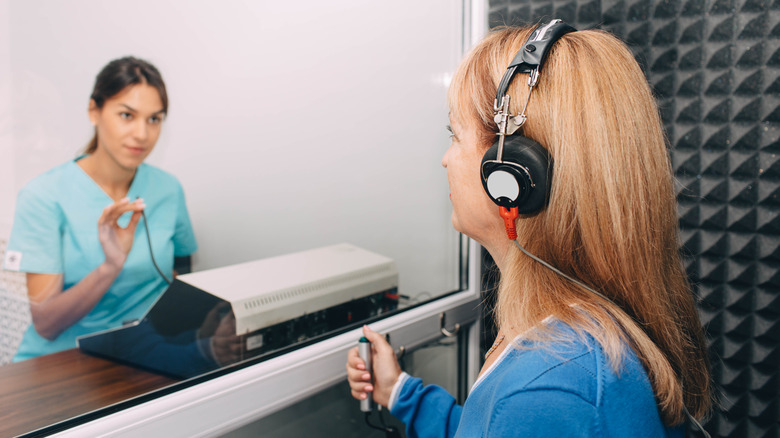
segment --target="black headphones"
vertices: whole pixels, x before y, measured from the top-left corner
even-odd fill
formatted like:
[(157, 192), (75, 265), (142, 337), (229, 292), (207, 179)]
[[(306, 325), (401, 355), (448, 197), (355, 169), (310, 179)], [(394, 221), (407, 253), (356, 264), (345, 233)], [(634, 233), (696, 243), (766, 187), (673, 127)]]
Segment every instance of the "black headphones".
[[(498, 126), (498, 139), (484, 155), (481, 164), (481, 178), (483, 187), (493, 202), (499, 206), (502, 218), (511, 211), (513, 218), (520, 214), (532, 214), (542, 210), (548, 202), (552, 175), (552, 160), (547, 150), (535, 141), (521, 135), (513, 135), (525, 122), (527, 118), (525, 112), (532, 92), (538, 81), (539, 73), (553, 44), (565, 34), (577, 30), (557, 18), (548, 23), (539, 25), (533, 32), (509, 65), (499, 85), (494, 103), (495, 122)], [(510, 96), (506, 93), (512, 80), (517, 73), (530, 73), (528, 82), (529, 94), (522, 112), (515, 117), (509, 113)]]

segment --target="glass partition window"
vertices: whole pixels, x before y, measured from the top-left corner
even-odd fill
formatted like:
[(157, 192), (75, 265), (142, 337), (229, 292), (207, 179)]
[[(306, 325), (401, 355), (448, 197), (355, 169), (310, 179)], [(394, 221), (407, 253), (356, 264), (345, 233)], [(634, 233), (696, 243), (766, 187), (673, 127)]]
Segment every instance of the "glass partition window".
[[(143, 317), (106, 332), (81, 337), (82, 351), (139, 370), (179, 382), (222, 371), (308, 344), (464, 288), (467, 247), (451, 225), (446, 173), (439, 163), (449, 144), (446, 93), (449, 79), (464, 50), (464, 4), (443, 0), (422, 3), (409, 0), (381, 4), (352, 0), (288, 2), (137, 1), (131, 7), (95, 0), (26, 2), (13, 0), (0, 5), (0, 108), (0, 237), (5, 242), (11, 233), (17, 192), (35, 177), (81, 155), (94, 130), (86, 113), (96, 73), (110, 60), (129, 55), (145, 59), (157, 66), (166, 82), (170, 102), (161, 136), (146, 162), (174, 175), (182, 185), (198, 246), (192, 257), (192, 273), (176, 278)], [(308, 266), (295, 257), (335, 248), (351, 248), (365, 255), (344, 269), (314, 274), (327, 263)], [(268, 268), (268, 260), (292, 258), (301, 266), (291, 271)], [(219, 354), (218, 334), (239, 346), (239, 353)], [(132, 247), (137, 251), (150, 252), (141, 226)], [(364, 280), (371, 269), (385, 269), (379, 279)], [(317, 283), (328, 293), (309, 295)], [(10, 290), (0, 283), (0, 300)]]
[[(66, 5), (51, 0), (44, 5), (12, 0), (2, 5), (9, 20), (4, 32), (9, 49), (3, 56), (9, 95), (0, 108), (11, 122), (7, 127), (0, 171), (11, 184), (0, 186), (9, 207), (2, 210), (0, 231), (10, 234), (16, 193), (34, 177), (81, 154), (93, 131), (86, 110), (96, 73), (110, 60), (131, 54), (156, 64), (166, 81), (170, 103), (161, 136), (147, 162), (173, 174), (182, 184), (199, 247), (192, 260), (195, 273), (345, 243), (392, 260), (398, 273), (393, 303), (382, 303), (378, 312), (407, 307), (460, 288), (460, 239), (451, 226), (446, 174), (439, 163), (448, 145), (446, 91), (449, 78), (462, 53), (462, 5), (443, 0), (423, 5), (413, 1), (380, 5), (354, 1), (312, 2), (305, 7), (281, 2), (136, 2), (133, 8), (84, 0)], [(140, 32), (138, 22), (155, 32)], [(134, 245), (145, 246), (141, 232)]]

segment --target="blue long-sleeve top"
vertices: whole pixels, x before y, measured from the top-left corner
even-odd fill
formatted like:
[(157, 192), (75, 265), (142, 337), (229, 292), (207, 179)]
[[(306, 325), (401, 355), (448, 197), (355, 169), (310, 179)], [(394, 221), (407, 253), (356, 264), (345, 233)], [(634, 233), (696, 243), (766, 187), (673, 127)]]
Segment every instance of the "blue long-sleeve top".
[(423, 385), (420, 379), (403, 374), (396, 385), (389, 405), (391, 413), (406, 424), (408, 437), (555, 437), (684, 437), (684, 426), (666, 427), (661, 420), (650, 383), (642, 366), (634, 352), (629, 347), (617, 374), (612, 368), (600, 345), (591, 336), (575, 334), (568, 326), (557, 324), (564, 336), (563, 340), (540, 343), (527, 341), (520, 336), (512, 341), (489, 368), (480, 376), (463, 406), (456, 404), (455, 399), (442, 388), (435, 385)]

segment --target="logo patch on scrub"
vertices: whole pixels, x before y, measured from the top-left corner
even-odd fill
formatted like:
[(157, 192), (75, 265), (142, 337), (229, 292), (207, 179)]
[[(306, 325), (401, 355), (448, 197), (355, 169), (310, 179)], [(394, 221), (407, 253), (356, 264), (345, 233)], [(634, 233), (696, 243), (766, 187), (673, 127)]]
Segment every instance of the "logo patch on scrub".
[(20, 269), (21, 261), (22, 257), (22, 253), (18, 251), (7, 251), (5, 255), (4, 268), (8, 270), (19, 271)]

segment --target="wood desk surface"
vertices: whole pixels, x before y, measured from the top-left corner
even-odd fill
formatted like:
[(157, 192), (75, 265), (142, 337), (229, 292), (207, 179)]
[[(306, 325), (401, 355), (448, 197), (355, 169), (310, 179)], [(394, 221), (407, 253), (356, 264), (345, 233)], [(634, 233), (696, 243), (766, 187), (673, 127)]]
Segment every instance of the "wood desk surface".
[(164, 387), (177, 382), (172, 379), (84, 354), (75, 348), (17, 363), (0, 366), (0, 437), (9, 437), (27, 433)]

